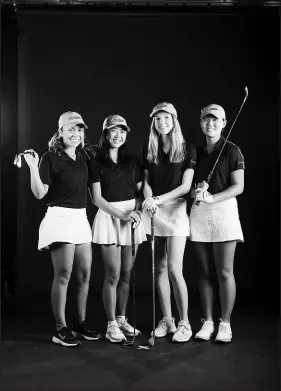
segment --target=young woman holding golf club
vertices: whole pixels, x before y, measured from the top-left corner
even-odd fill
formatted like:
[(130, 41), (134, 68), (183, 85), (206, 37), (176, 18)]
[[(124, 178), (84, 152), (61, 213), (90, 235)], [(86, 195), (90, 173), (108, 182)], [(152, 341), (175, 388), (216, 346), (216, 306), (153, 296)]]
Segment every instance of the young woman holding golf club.
[[(151, 223), (150, 214), (154, 214), (155, 265), (158, 295), (163, 316), (153, 334), (157, 337), (163, 337), (170, 333), (174, 334), (172, 340), (176, 342), (185, 342), (190, 339), (192, 332), (188, 317), (188, 296), (187, 287), (183, 275), (183, 260), (186, 238), (190, 236), (189, 220), (186, 211), (186, 196), (191, 187), (196, 163), (196, 151), (192, 144), (186, 143), (182, 134), (175, 107), (171, 103), (163, 102), (154, 107), (150, 115), (152, 119), (148, 144), (143, 153), (144, 184), (143, 191), (145, 199), (142, 204), (144, 210), (143, 217), (144, 226), (147, 234), (151, 234)], [(171, 281), (180, 319), (177, 328), (171, 311), (170, 288)]]
[[(218, 279), (221, 310), (221, 317), (216, 338), (216, 342), (230, 342), (232, 337), (230, 319), (235, 300), (236, 290), (233, 267), (236, 243), (244, 240), (239, 218), (236, 197), (243, 192), (244, 184), (244, 158), (239, 148), (221, 135), (226, 125), (226, 117), (224, 109), (220, 105), (212, 104), (201, 109), (200, 124), (206, 143), (197, 149), (197, 162), (195, 174), (195, 181), (197, 185), (192, 193), (195, 198), (190, 214), (191, 236), (197, 256), (199, 269), (199, 286), (204, 315), (203, 324), (199, 332), (195, 335), (195, 339), (208, 340), (215, 332), (213, 317), (213, 288), (211, 275), (212, 263), (214, 258), (216, 274)], [(204, 182), (208, 176), (208, 184)], [(211, 172), (211, 177), (207, 175)]]
[(136, 209), (136, 196), (142, 185), (140, 168), (137, 159), (126, 152), (127, 135), (130, 131), (125, 119), (118, 115), (110, 115), (105, 119), (97, 150), (97, 156), (91, 167), (91, 174), (90, 179), (93, 202), (99, 209), (95, 217), (92, 230), (94, 243), (100, 244), (101, 252), (105, 270), (102, 297), (107, 320), (106, 338), (112, 343), (126, 341), (126, 336), (140, 335), (140, 331), (130, 325), (125, 317), (130, 286), (130, 276), (135, 258), (132, 254), (131, 227), (133, 223), (134, 233), (135, 255), (139, 244), (146, 240), (146, 236), (140, 216), (141, 212)]
[[(86, 211), (88, 184), (88, 161), (90, 157), (91, 150), (90, 146), (85, 145), (85, 131), (87, 127), (79, 113), (69, 111), (62, 114), (59, 119), (58, 130), (49, 142), (49, 149), (42, 157), (39, 164), (38, 154), (33, 150), (29, 149), (24, 152), (24, 157), (30, 169), (31, 183), (31, 189), (36, 198), (41, 199), (46, 196), (48, 208), (44, 218), (40, 223), (38, 249), (50, 249), (54, 272), (54, 276), (51, 293), (51, 300), (57, 331), (51, 340), (55, 343), (64, 346), (76, 346), (80, 344), (79, 339), (94, 340), (101, 338), (100, 334), (90, 330), (85, 323), (86, 313), (86, 308), (91, 270), (92, 256), (91, 241), (92, 243), (91, 228), (87, 218)], [(78, 316), (73, 329), (67, 326), (65, 311), (68, 286), (72, 272), (74, 262), (75, 262), (78, 285), (77, 306)]]

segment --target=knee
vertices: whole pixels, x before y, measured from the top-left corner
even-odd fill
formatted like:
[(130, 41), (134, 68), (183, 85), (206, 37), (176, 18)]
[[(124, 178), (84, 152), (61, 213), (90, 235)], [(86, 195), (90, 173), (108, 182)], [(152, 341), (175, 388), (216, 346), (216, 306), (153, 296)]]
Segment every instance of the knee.
[(225, 281), (233, 278), (233, 270), (229, 268), (225, 268), (221, 270), (220, 270), (217, 272), (218, 278), (220, 281)]
[(169, 278), (173, 281), (178, 281), (183, 277), (182, 272), (183, 271), (179, 269), (174, 267), (169, 267), (168, 270)]
[(127, 284), (129, 284), (130, 280), (131, 270), (123, 270), (122, 272), (121, 270), (120, 279), (120, 283)]
[(105, 283), (112, 286), (117, 286), (118, 282), (119, 282), (120, 274), (117, 272), (108, 272), (107, 274), (106, 272), (105, 279)]
[(90, 269), (80, 269), (77, 274), (77, 279), (80, 284), (88, 284), (90, 280), (90, 277), (91, 273)]
[(58, 271), (55, 276), (54, 279), (58, 284), (63, 285), (68, 285), (68, 284), (70, 280), (71, 274), (71, 270), (66, 269), (62, 269)]

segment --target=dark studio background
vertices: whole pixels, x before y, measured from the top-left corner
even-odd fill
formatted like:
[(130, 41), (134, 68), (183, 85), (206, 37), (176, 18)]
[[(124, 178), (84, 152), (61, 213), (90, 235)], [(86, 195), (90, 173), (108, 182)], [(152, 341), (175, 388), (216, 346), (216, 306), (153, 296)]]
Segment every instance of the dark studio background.
[[(64, 352), (57, 355), (51, 350), (49, 338), (54, 326), (51, 312), (50, 293), (53, 273), (49, 251), (37, 251), (38, 228), (46, 210), (45, 202), (34, 197), (30, 189), (29, 169), (25, 164), (20, 170), (13, 166), (13, 156), (27, 148), (34, 148), (41, 157), (47, 146), (48, 140), (55, 133), (59, 116), (66, 110), (79, 111), (88, 126), (87, 137), (90, 142), (96, 144), (99, 138), (103, 121), (109, 114), (118, 113), (126, 118), (132, 131), (129, 135), (129, 147), (137, 154), (148, 136), (150, 121), (149, 114), (154, 106), (161, 101), (170, 101), (175, 105), (184, 135), (189, 142), (197, 144), (203, 141), (199, 123), (200, 108), (215, 101), (226, 109), (229, 129), (244, 98), (244, 87), (248, 86), (249, 96), (231, 134), (230, 140), (239, 145), (244, 155), (246, 164), (244, 193), (238, 198), (239, 208), (245, 243), (237, 245), (235, 264), (237, 295), (232, 321), (236, 328), (237, 344), (230, 344), (223, 356), (207, 346), (205, 351), (190, 344), (193, 362), (202, 357), (198, 352), (205, 354), (206, 360), (201, 361), (197, 368), (207, 368), (205, 372), (193, 372), (211, 389), (239, 389), (224, 387), (224, 380), (233, 369), (228, 360), (234, 360), (238, 373), (232, 384), (241, 383), (241, 389), (258, 389), (271, 390), (278, 383), (277, 352), (275, 319), (279, 313), (280, 247), (279, 216), (280, 190), (279, 153), (280, 24), (279, 7), (166, 7), (122, 6), (108, 7), (43, 6), (37, 7), (19, 6), (16, 13), (12, 6), (1, 4), (1, 283), (2, 341), (42, 341), (37, 334), (42, 333), (47, 341), (43, 350), (43, 365), (49, 354), (53, 363)], [(151, 328), (151, 255), (148, 241), (139, 248), (136, 264), (136, 300), (138, 325), (147, 333)], [(103, 268), (98, 246), (94, 245), (92, 273), (88, 304), (88, 316), (94, 324), (104, 327), (105, 321), (101, 299)], [(197, 282), (197, 269), (191, 241), (187, 242), (184, 260), (184, 273), (189, 291), (189, 316), (195, 332), (200, 323), (201, 312)], [(105, 345), (103, 350), (96, 344), (95, 356), (102, 366), (104, 360), (114, 360), (114, 347)], [(67, 309), (69, 319), (75, 314), (75, 278), (70, 282)], [(181, 360), (188, 351), (175, 348), (157, 361), (161, 364), (170, 357)], [(97, 210), (89, 201), (88, 215), (91, 225)], [(6, 355), (12, 367), (19, 361), (17, 355)], [(148, 358), (145, 373), (149, 374), (154, 364)], [(129, 297), (128, 316), (132, 319), (132, 296)], [(225, 363), (226, 369), (215, 368), (216, 363)], [(32, 377), (32, 388), (39, 389), (36, 382)], [(157, 320), (161, 317), (157, 300)], [(132, 367), (132, 377), (138, 371)], [(8, 375), (19, 373), (11, 369)], [(123, 365), (117, 361), (117, 369)], [(177, 318), (174, 301), (174, 314)]]

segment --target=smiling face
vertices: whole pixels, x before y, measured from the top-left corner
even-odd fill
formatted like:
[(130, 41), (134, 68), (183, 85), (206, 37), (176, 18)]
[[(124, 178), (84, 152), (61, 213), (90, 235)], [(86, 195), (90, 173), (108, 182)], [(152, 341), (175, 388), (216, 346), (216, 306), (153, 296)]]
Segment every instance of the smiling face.
[(118, 148), (122, 146), (125, 143), (127, 135), (127, 131), (122, 127), (120, 126), (116, 126), (107, 130), (106, 139), (110, 148)]
[(61, 136), (63, 140), (63, 142), (66, 148), (69, 147), (73, 147), (75, 148), (79, 146), (84, 139), (85, 137), (84, 130), (84, 126), (80, 124), (75, 124), (77, 125), (65, 125), (61, 128), (60, 133)]
[(172, 115), (164, 111), (158, 111), (154, 116), (154, 122), (156, 130), (162, 135), (167, 135), (173, 128), (174, 124)]
[(212, 114), (208, 114), (202, 118), (200, 122), (201, 128), (204, 135), (209, 138), (217, 140), (220, 138), (222, 130), (226, 125), (226, 120), (222, 118), (218, 118)]

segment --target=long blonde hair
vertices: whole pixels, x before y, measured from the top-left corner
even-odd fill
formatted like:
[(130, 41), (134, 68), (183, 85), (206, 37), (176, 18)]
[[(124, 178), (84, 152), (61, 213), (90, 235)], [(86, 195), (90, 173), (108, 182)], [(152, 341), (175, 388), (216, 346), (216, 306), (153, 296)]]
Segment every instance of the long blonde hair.
[[(171, 114), (173, 121), (173, 127), (168, 134), (169, 144), (170, 148), (169, 149), (169, 161), (172, 163), (178, 163), (183, 161), (186, 155), (186, 143), (183, 136), (179, 122), (175, 115)], [(151, 122), (149, 138), (148, 145), (147, 160), (152, 163), (159, 164), (158, 154), (159, 148), (159, 139), (160, 135), (158, 131), (156, 130), (155, 125), (155, 117), (153, 117)]]

